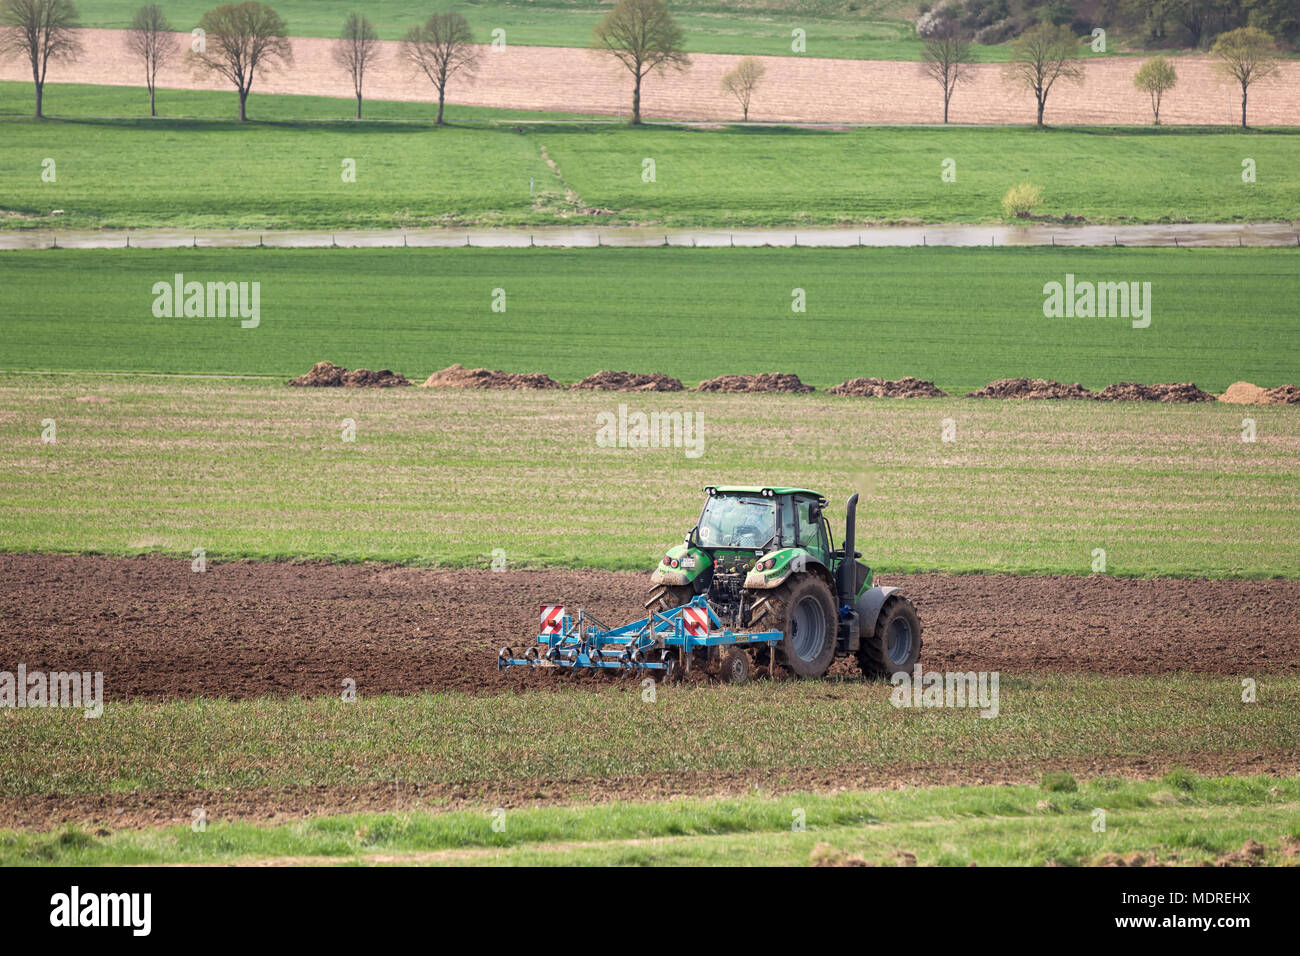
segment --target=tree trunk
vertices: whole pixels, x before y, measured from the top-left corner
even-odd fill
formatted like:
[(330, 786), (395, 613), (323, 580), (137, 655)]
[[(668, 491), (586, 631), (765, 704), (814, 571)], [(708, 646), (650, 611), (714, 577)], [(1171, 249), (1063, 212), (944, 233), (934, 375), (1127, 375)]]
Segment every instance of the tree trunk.
[(946, 125), (949, 121), (949, 107), (951, 91), (946, 89), (944, 99), (944, 106), (943, 121)]
[(1037, 125), (1041, 128), (1044, 124), (1044, 112), (1045, 102), (1044, 98), (1040, 97), (1038, 99), (1037, 116)]
[(243, 122), (247, 120), (246, 111), (246, 102), (248, 91), (243, 89), (239, 89), (239, 121)]
[(356, 119), (360, 120), (362, 117), (362, 95), (359, 91), (356, 95), (357, 106), (356, 111)]
[(156, 117), (155, 92), (155, 86), (151, 83), (149, 87), (151, 117)]
[(436, 125), (444, 125), (444, 88), (440, 87), (439, 90), (438, 111), (437, 109)]
[(633, 96), (633, 106), (632, 125), (640, 125), (641, 121), (640, 107), (641, 89), (641, 76), (638, 72), (635, 77)]
[(43, 118), (42, 102), (43, 98), (43, 84), (38, 81), (35, 85), (35, 118), (39, 119)]
[(1243, 129), (1247, 129), (1247, 90), (1245, 86), (1243, 86), (1242, 103), (1242, 116), (1241, 125)]

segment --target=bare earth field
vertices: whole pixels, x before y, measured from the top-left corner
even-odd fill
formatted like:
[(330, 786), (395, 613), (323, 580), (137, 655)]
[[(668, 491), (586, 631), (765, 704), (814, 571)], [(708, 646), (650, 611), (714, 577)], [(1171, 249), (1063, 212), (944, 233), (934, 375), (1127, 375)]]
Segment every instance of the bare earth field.
[[(937, 83), (923, 75), (920, 64), (888, 61), (857, 61), (791, 56), (760, 58), (768, 71), (751, 107), (751, 120), (811, 123), (935, 123), (943, 118)], [(448, 101), (464, 105), (616, 115), (630, 107), (630, 75), (583, 49), (510, 46), (500, 52), (484, 49), (478, 74), (472, 82), (452, 79)], [(1047, 122), (1054, 124), (1143, 125), (1151, 122), (1150, 102), (1131, 83), (1141, 59), (1120, 57), (1083, 60), (1083, 84), (1057, 83), (1047, 103)], [(732, 121), (740, 119), (734, 100), (720, 90), (720, 78), (740, 57), (697, 53), (689, 70), (649, 78), (642, 95), (646, 118), (698, 121)], [(1240, 91), (1220, 81), (1206, 56), (1177, 57), (1178, 85), (1161, 106), (1164, 124), (1235, 124), (1240, 122)], [(1006, 87), (999, 64), (978, 64), (952, 97), (951, 119), (959, 123), (1025, 124), (1034, 122), (1033, 95)], [(253, 92), (351, 97), (351, 83), (330, 58), (328, 39), (293, 38), (294, 68), (257, 78)], [(125, 50), (121, 31), (83, 30), (84, 55), (74, 64), (53, 64), (48, 77), (51, 82), (143, 86), (139, 67)], [(1249, 114), (1252, 125), (1300, 125), (1300, 62), (1284, 61), (1279, 74), (1252, 87)], [(433, 101), (433, 86), (398, 55), (398, 43), (383, 42), (383, 55), (366, 77), (366, 95), (377, 100)], [(227, 89), (225, 82), (190, 75), (179, 58), (159, 73), (158, 86), (177, 89)], [(0, 64), (0, 80), (30, 81), (30, 70), (13, 58)], [(255, 99), (249, 113), (256, 118)]]
[[(6, 623), (3, 669), (103, 671), (106, 700), (202, 696), (243, 699), (269, 695), (335, 695), (347, 677), (367, 696), (456, 690), (473, 693), (583, 685), (592, 689), (619, 684), (615, 678), (495, 669), (495, 651), (506, 643), (520, 651), (535, 639), (537, 607), (555, 601), (585, 607), (610, 624), (639, 618), (648, 575), (616, 572), (437, 570), (314, 563), (229, 563), (195, 574), (185, 560), (0, 554), (0, 618)], [(1040, 576), (916, 574), (881, 576), (876, 581), (904, 587), (918, 607), (925, 629), (922, 661), (927, 670), (1142, 674), (1181, 672), (1225, 675), (1300, 672), (1300, 581), (1221, 581)], [(857, 680), (856, 665), (844, 660), (833, 672)]]
[[(535, 631), (535, 606), (554, 599), (588, 607), (610, 621), (638, 616), (646, 575), (614, 572), (433, 570), (385, 566), (232, 562), (195, 574), (185, 560), (0, 554), (0, 618), (6, 623), (2, 669), (103, 670), (106, 701), (210, 697), (335, 697), (348, 676), (366, 698), (454, 690), (475, 694), (585, 690), (627, 694), (628, 680), (495, 670), (495, 649), (506, 640), (521, 648)], [(1059, 752), (1000, 760), (848, 761), (835, 766), (773, 764), (739, 771), (715, 768), (591, 775), (577, 771), (543, 776), (457, 773), (455, 779), (182, 789), (148, 786), (0, 796), (0, 826), (46, 829), (70, 822), (133, 828), (186, 822), (194, 806), (205, 806), (215, 819), (276, 822), (333, 813), (652, 799), (684, 795), (733, 795), (954, 784), (1036, 783), (1047, 766), (1089, 778), (1100, 774), (1149, 779), (1179, 767), (1200, 773), (1300, 774), (1300, 753), (1261, 742), (1251, 747), (1165, 747), (1146, 757), (1117, 752), (1088, 757)], [(887, 582), (907, 588), (925, 622), (926, 670), (998, 670), (1005, 682), (1036, 673), (1276, 675), (1300, 672), (1300, 581), (1221, 581), (920, 574), (888, 576)], [(842, 662), (819, 693), (835, 698), (856, 694), (857, 667)], [(268, 744), (296, 752), (290, 742), (268, 727)], [(180, 746), (166, 760), (189, 760)]]

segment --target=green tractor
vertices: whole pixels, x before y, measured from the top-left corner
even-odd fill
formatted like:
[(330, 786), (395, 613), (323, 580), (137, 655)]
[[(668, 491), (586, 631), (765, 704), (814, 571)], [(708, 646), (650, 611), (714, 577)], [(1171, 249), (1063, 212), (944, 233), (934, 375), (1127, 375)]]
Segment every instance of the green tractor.
[(857, 493), (848, 499), (843, 547), (836, 549), (825, 513), (827, 499), (813, 491), (797, 488), (710, 486), (698, 521), (681, 544), (670, 549), (652, 575), (652, 588), (645, 607), (658, 613), (687, 604), (701, 594), (724, 625), (742, 631), (761, 629), (780, 631), (784, 637), (776, 644), (720, 654), (717, 663), (725, 679), (744, 680), (752, 664), (786, 667), (799, 677), (821, 678), (838, 656), (854, 654), (864, 674), (876, 678), (913, 670), (920, 656), (922, 628), (916, 609), (895, 587), (873, 587), (873, 574), (854, 549)]

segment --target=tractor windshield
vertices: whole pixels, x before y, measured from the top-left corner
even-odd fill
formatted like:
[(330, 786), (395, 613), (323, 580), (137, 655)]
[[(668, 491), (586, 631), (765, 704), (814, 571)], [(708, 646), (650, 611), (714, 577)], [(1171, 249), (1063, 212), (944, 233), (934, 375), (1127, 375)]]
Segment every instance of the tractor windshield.
[(701, 517), (698, 533), (701, 544), (707, 548), (730, 548), (753, 549), (763, 548), (777, 533), (776, 506), (774, 499), (757, 496), (739, 496), (715, 495), (709, 499)]

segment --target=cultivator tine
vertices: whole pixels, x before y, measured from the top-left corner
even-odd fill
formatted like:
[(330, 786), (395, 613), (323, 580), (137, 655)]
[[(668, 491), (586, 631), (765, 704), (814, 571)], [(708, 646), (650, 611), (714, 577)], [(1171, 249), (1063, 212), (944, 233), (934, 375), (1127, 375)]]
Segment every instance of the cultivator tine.
[(781, 638), (780, 632), (736, 632), (725, 626), (703, 596), (697, 596), (689, 603), (663, 611), (655, 611), (643, 619), (612, 628), (582, 609), (575, 618), (568, 615), (562, 605), (543, 605), (541, 613), (541, 627), (536, 646), (520, 658), (507, 646), (498, 653), (498, 669), (516, 666), (627, 671), (649, 671), (671, 676), (678, 664), (688, 670), (691, 657), (697, 649), (733, 644), (773, 643)]

